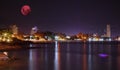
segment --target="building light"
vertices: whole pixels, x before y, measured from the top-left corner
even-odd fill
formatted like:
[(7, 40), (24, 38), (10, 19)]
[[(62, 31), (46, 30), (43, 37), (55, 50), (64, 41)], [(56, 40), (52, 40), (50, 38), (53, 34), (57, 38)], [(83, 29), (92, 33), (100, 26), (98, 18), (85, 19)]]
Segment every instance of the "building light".
[(89, 38), (88, 41), (92, 41), (92, 38)]
[(118, 41), (120, 41), (120, 37), (118, 37)]
[(11, 39), (8, 39), (6, 40), (8, 43), (12, 41)]
[(112, 41), (111, 37), (110, 39), (109, 37), (108, 41)]
[(2, 39), (2, 37), (0, 37), (0, 42)]
[(66, 36), (67, 39), (70, 39), (70, 36)]
[(93, 38), (93, 41), (99, 41), (99, 39), (97, 38)]
[(7, 57), (8, 56), (8, 52), (3, 52), (3, 55), (4, 53)]
[(2, 40), (3, 42), (7, 40), (5, 39), (4, 37)]
[(7, 33), (2, 34), (4, 35), (5, 38), (7, 35)]
[(104, 41), (104, 39), (102, 38), (100, 38), (99, 41)]
[(59, 37), (57, 36), (55, 36), (55, 40), (58, 40)]

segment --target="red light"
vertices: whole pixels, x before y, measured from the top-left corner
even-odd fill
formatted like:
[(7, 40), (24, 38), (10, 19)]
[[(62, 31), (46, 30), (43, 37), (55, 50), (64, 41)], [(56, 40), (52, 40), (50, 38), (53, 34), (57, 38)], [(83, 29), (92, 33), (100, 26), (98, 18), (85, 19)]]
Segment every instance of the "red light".
[(21, 12), (22, 14), (26, 16), (27, 15), (31, 12), (31, 9), (29, 5), (24, 5), (23, 7), (22, 5)]

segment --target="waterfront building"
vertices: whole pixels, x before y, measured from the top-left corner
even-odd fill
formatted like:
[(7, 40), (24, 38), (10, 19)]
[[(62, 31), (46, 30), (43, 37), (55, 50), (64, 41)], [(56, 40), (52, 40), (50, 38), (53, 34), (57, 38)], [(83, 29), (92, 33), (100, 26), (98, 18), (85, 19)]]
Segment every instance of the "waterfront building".
[(32, 35), (38, 32), (38, 28), (36, 26), (31, 29), (31, 33), (30, 34)]
[(108, 23), (106, 30), (106, 37), (109, 37), (110, 39), (111, 35), (111, 29), (109, 24)]

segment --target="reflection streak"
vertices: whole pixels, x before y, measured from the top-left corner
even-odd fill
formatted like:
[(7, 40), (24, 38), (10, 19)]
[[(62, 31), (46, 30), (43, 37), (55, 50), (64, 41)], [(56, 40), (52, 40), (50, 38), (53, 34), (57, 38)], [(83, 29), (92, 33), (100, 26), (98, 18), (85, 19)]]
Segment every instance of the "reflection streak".
[[(35, 62), (36, 58), (36, 53), (31, 49), (30, 48), (29, 55), (29, 70), (36, 70), (36, 60)], [(31, 45), (30, 45), (31, 47), (33, 46)]]
[(84, 44), (83, 47), (83, 70), (87, 70), (87, 62), (86, 49), (86, 44)]
[(58, 41), (55, 41), (55, 53), (54, 66), (54, 70), (60, 70), (60, 55), (59, 50), (60, 52), (60, 47)]
[(70, 46), (68, 42), (67, 44), (67, 50), (66, 57), (67, 61), (66, 59), (67, 63), (66, 66), (67, 64), (67, 70), (70, 70), (70, 64), (69, 66), (70, 62)]
[(88, 69), (91, 70), (92, 70), (92, 58), (91, 54), (92, 56), (91, 51), (91, 44), (89, 44), (89, 51), (88, 55), (89, 53), (88, 58)]

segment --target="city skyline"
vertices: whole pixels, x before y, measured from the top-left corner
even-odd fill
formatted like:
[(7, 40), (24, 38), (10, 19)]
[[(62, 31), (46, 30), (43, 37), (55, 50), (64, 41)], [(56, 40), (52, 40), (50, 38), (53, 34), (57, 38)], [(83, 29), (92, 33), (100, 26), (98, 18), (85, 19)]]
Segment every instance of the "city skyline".
[[(56, 0), (48, 1), (49, 0), (41, 1), (37, 0), (33, 1), (29, 0), (13, 0), (9, 1), (5, 0), (1, 0), (0, 3), (0, 10), (1, 8), (0, 15), (0, 27), (3, 27), (8, 26), (12, 24), (16, 24), (19, 27), (20, 31), (24, 31), (28, 33), (30, 33), (31, 28), (35, 26), (36, 26), (42, 31), (47, 31), (60, 32), (65, 33), (69, 35), (73, 35), (79, 33), (79, 32), (88, 33), (98, 33), (103, 34), (107, 24), (110, 24), (111, 26), (111, 30), (112, 36), (115, 36), (120, 34), (119, 27), (120, 20), (119, 19), (120, 11), (119, 7), (120, 7), (119, 3), (118, 3), (114, 1), (100, 0), (102, 1), (94, 1), (96, 0), (88, 1), (76, 0), (72, 1), (72, 0), (67, 1), (60, 0), (62, 1), (54, 1)], [(25, 16), (21, 14), (20, 10), (22, 6), (27, 5), (28, 5), (31, 7), (31, 11), (29, 15)]]

